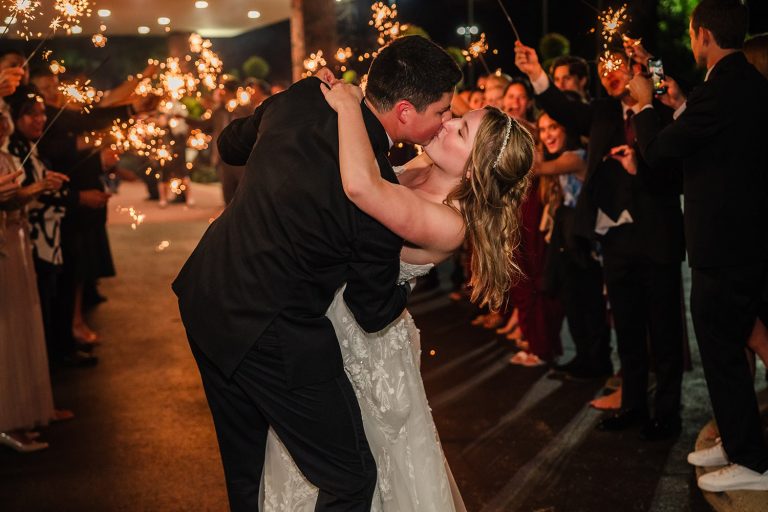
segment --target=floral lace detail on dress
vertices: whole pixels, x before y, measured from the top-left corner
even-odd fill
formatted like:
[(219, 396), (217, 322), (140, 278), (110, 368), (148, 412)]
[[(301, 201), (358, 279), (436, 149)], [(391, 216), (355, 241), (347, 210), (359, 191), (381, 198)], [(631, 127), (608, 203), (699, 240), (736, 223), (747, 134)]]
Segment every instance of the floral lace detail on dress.
[[(343, 288), (338, 291), (327, 313), (334, 327), (340, 345), (344, 366), (358, 400), (367, 439), (377, 464), (378, 480), (371, 512), (454, 512), (455, 508), (447, 475), (444, 457), (427, 401), (419, 369), (420, 351), (419, 332), (410, 314), (406, 310), (385, 329), (376, 333), (367, 333), (358, 324), (344, 302)], [(301, 474), (292, 461), (275, 466), (274, 461), (288, 455), (283, 447), (280, 457), (273, 452), (283, 446), (271, 441), (275, 434), (270, 430), (268, 441), (264, 504), (267, 511), (311, 512), (315, 509), (306, 504), (305, 494), (294, 477)], [(400, 283), (427, 274), (434, 265), (412, 265), (401, 261)], [(318, 491), (306, 481), (305, 486)]]

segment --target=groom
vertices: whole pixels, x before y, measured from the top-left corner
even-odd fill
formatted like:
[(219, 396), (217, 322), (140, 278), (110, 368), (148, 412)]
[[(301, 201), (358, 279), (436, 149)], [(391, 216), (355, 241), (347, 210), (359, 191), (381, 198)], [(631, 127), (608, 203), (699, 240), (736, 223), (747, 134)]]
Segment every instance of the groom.
[[(339, 173), (337, 116), (324, 100), (317, 78), (299, 81), (288, 90), (266, 100), (250, 117), (233, 121), (217, 139), (221, 158), (230, 165), (246, 165), (246, 174), (231, 203), (211, 225), (173, 284), (194, 357), (197, 362), (215, 425), (226, 478), (231, 511), (257, 511), (268, 427), (273, 428), (307, 479), (320, 489), (315, 511), (369, 511), (378, 473), (367, 443), (356, 397), (345, 375), (336, 335), (325, 314), (337, 289), (346, 283), (344, 300), (360, 326), (369, 331), (379, 331), (403, 312), (410, 285), (397, 283), (402, 240), (355, 207), (344, 195)], [(426, 144), (450, 115), (450, 100), (461, 73), (449, 55), (425, 38), (413, 36), (398, 39), (380, 51), (369, 69), (366, 104), (363, 109), (366, 126), (383, 178), (397, 182), (386, 155), (394, 140)]]

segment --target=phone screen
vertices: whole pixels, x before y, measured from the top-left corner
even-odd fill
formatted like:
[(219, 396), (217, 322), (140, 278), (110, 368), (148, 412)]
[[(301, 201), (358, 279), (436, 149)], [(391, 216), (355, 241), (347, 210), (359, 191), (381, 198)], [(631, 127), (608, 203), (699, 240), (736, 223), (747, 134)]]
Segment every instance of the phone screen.
[(648, 66), (655, 93), (657, 95), (666, 94), (667, 88), (661, 84), (665, 77), (662, 60), (660, 59), (648, 59)]

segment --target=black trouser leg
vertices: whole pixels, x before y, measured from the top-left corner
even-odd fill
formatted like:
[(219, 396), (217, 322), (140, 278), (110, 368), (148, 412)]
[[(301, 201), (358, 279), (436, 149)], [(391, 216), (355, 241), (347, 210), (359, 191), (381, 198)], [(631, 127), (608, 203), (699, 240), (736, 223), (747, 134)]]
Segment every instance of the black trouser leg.
[(366, 512), (370, 510), (377, 475), (375, 462), (367, 444), (357, 400), (349, 380), (343, 375), (329, 381), (293, 389), (286, 386), (280, 343), (269, 329), (246, 356), (231, 379), (227, 380), (191, 343), (200, 368), (217, 431), (232, 509), (237, 512), (257, 510), (259, 487), (263, 466), (267, 428), (271, 426), (308, 480), (320, 490), (315, 511), (321, 512)]
[(607, 321), (606, 305), (603, 293), (603, 275), (602, 270), (598, 262), (590, 260), (585, 268), (568, 259), (564, 273), (563, 299), (569, 329), (576, 348), (576, 355), (577, 361), (597, 371), (611, 366), (610, 357), (610, 328)]
[(619, 264), (612, 262), (606, 275), (608, 295), (610, 300), (617, 340), (617, 345), (622, 371), (622, 409), (647, 411), (648, 360), (647, 341), (647, 313), (646, 300), (639, 268), (629, 263)]
[(662, 420), (678, 421), (680, 414), (681, 394), (683, 370), (683, 350), (680, 343), (683, 338), (683, 312), (680, 300), (681, 268), (679, 264), (661, 265), (650, 264), (645, 278), (645, 290), (647, 299), (649, 320), (649, 337), (656, 370), (657, 383), (655, 398), (655, 416)]
[(744, 350), (760, 306), (761, 286), (765, 277), (765, 266), (761, 264), (741, 267), (692, 269), (691, 306), (694, 326), (715, 417), (725, 450), (730, 461), (762, 473), (768, 470), (768, 449), (763, 435), (753, 381)]

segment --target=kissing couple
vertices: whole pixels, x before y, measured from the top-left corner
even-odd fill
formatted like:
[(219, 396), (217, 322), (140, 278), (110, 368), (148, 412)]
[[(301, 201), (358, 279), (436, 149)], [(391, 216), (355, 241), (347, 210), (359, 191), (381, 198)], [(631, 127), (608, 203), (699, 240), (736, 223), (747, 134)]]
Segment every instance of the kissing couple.
[[(490, 106), (452, 119), (450, 104), (462, 72), (443, 49), (421, 36), (405, 36), (382, 48), (370, 66), (365, 93), (353, 85), (307, 78), (263, 102), (251, 116), (233, 121), (217, 140), (221, 158), (231, 165), (246, 165), (245, 176), (228, 208), (210, 225), (173, 284), (192, 352), (198, 365), (217, 434), (231, 511), (329, 511), (441, 512), (466, 510), (442, 452), (421, 379), (419, 331), (404, 306), (417, 278), (451, 255), (467, 238), (472, 247), (472, 300), (496, 310), (519, 272), (512, 256), (519, 240), (519, 206), (527, 192), (529, 171), (534, 161), (534, 142), (530, 133), (509, 116)], [(394, 170), (386, 156), (392, 144), (402, 141), (424, 145), (424, 153), (402, 167)]]

